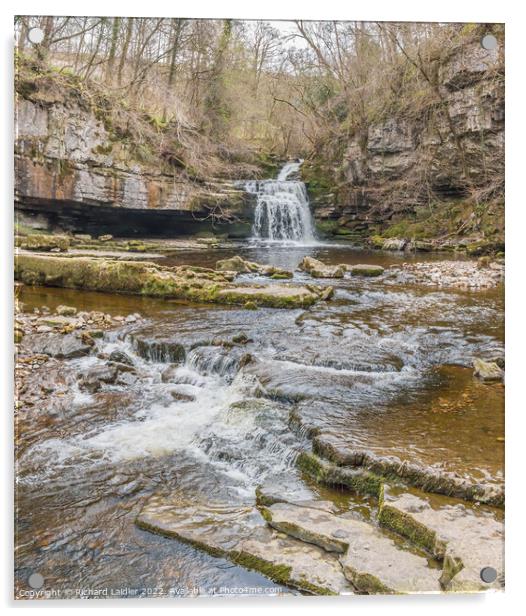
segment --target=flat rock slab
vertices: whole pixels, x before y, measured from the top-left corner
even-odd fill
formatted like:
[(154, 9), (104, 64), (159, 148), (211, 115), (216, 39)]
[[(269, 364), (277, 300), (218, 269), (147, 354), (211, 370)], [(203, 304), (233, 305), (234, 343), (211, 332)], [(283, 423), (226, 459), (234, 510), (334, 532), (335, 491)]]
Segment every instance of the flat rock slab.
[(15, 278), (29, 285), (39, 285), (174, 299), (203, 303), (246, 304), (250, 302), (250, 307), (265, 306), (279, 308), (296, 308), (307, 307), (322, 299), (323, 289), (300, 287), (283, 284), (255, 285), (231, 285), (231, 275), (206, 268), (186, 265), (166, 267), (147, 261), (135, 261), (89, 257), (65, 257), (24, 254), (17, 254), (15, 260)]
[[(425, 495), (417, 495), (385, 487), (380, 509), (379, 520), (381, 524), (408, 538), (414, 543), (423, 547), (439, 558), (444, 559), (444, 566), (441, 582), (447, 590), (464, 592), (485, 590), (489, 588), (502, 589), (504, 584), (504, 524), (496, 518), (495, 512), (477, 510), (460, 503), (451, 504), (449, 500), (432, 499)], [(497, 579), (492, 583), (483, 582), (480, 571), (485, 567), (493, 567), (497, 572)]]
[(281, 473), (267, 478), (256, 490), (256, 494), (257, 504), (261, 506), (269, 506), (278, 503), (289, 503), (326, 511), (330, 513), (334, 512), (336, 508), (332, 502), (318, 499), (318, 496), (299, 479), (289, 474)]
[(313, 450), (316, 454), (342, 468), (363, 468), (379, 476), (389, 479), (397, 479), (428, 492), (432, 492), (496, 506), (502, 506), (504, 502), (504, 491), (503, 487), (496, 485), (472, 482), (455, 473), (421, 465), (421, 464), (405, 461), (395, 456), (379, 456), (370, 452), (350, 446), (337, 435), (329, 433), (322, 433), (313, 437)]
[(225, 557), (242, 566), (259, 571), (275, 581), (317, 594), (351, 594), (354, 590), (345, 577), (337, 558), (318, 547), (301, 542), (270, 529), (257, 509), (251, 506), (234, 506), (222, 503), (203, 503), (186, 500), (177, 495), (170, 498), (155, 496), (148, 501), (135, 521), (141, 528), (186, 542), (215, 556)]
[(87, 355), (92, 351), (92, 347), (84, 342), (75, 333), (65, 334), (44, 333), (34, 335), (29, 338), (32, 352), (36, 354), (42, 354), (61, 359), (69, 359), (81, 357)]
[(347, 578), (358, 591), (369, 593), (439, 592), (440, 588), (439, 581), (440, 571), (430, 567), (427, 559), (412, 552), (403, 549), (376, 527), (365, 522), (341, 517), (320, 510), (281, 503), (278, 503), (264, 509), (264, 517), (273, 528), (306, 542), (315, 544), (328, 551), (342, 554), (340, 560)]
[(270, 285), (252, 286), (233, 286), (217, 291), (218, 302), (225, 301), (225, 303), (239, 304), (250, 301), (258, 305), (282, 308), (308, 307), (315, 303), (320, 297), (315, 293), (305, 287), (282, 284), (268, 284)]

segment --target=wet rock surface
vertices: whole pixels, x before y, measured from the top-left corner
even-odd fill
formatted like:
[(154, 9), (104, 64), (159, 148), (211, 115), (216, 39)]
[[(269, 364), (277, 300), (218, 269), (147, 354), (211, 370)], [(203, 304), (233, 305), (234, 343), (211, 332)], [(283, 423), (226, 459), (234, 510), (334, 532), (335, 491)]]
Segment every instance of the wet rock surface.
[[(491, 510), (483, 511), (466, 508), (463, 502), (442, 501), (424, 494), (415, 494), (384, 488), (379, 516), (380, 523), (426, 549), (444, 562), (441, 583), (448, 590), (464, 592), (473, 592), (490, 588), (501, 589), (504, 584), (504, 526)], [(491, 584), (484, 582), (481, 577), (482, 568), (492, 566), (497, 572), (497, 579)]]
[(310, 257), (304, 257), (298, 268), (306, 272), (315, 278), (343, 278), (345, 269), (343, 265), (337, 265), (333, 266), (327, 265), (321, 261)]
[(137, 517), (137, 524), (142, 528), (190, 543), (216, 556), (226, 556), (234, 562), (261, 571), (276, 581), (319, 594), (334, 594), (349, 593), (353, 590), (345, 578), (337, 559), (318, 548), (281, 535), (267, 528), (261, 514), (253, 507), (234, 506), (223, 503), (187, 503), (178, 498), (170, 499), (153, 497), (145, 506)]

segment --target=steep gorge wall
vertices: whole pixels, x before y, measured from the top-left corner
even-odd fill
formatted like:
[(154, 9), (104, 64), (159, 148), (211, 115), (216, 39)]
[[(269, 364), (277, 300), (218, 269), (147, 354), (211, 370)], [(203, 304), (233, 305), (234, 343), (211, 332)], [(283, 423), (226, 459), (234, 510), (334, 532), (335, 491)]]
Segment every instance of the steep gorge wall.
[[(455, 50), (444, 64), (439, 67), (439, 86), (434, 103), (413, 114), (394, 114), (368, 126), (366, 135), (352, 137), (347, 144), (342, 158), (330, 167), (315, 159), (305, 166), (304, 175), (311, 188), (316, 217), (321, 227), (343, 234), (381, 232), (398, 221), (424, 219), (441, 213), (445, 217), (457, 216), (460, 227), (465, 216), (473, 217), (473, 225), (467, 224), (466, 229), (503, 235), (504, 147), (504, 67), (502, 50), (485, 51), (478, 42)], [(477, 229), (477, 213), (485, 209), (492, 214), (488, 229)], [(430, 229), (426, 232), (432, 236), (437, 230)]]

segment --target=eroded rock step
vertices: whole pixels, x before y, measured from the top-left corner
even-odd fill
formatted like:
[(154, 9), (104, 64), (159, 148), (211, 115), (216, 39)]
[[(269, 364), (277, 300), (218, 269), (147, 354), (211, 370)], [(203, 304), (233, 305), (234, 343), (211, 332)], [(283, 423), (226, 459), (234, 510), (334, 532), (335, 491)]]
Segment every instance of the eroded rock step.
[[(360, 468), (369, 473), (372, 481), (372, 477), (377, 476), (380, 483), (384, 479), (400, 480), (428, 492), (434, 492), (472, 501), (498, 506), (504, 506), (504, 487), (489, 484), (473, 483), (452, 472), (440, 471), (402, 460), (394, 456), (379, 456), (363, 450), (351, 447), (341, 441), (337, 435), (325, 433), (313, 436), (313, 453), (329, 461), (335, 466), (341, 469), (353, 469)], [(325, 464), (322, 475), (329, 479), (331, 476), (336, 480), (338, 476), (346, 474)], [(317, 458), (314, 454), (311, 461), (311, 467), (315, 467)]]
[(171, 497), (154, 496), (146, 504), (136, 520), (137, 525), (141, 528), (186, 542), (215, 556), (225, 557), (238, 564), (260, 572), (277, 582), (317, 594), (350, 594), (355, 590), (343, 574), (342, 568), (337, 558), (319, 547), (302, 542), (269, 528), (257, 508), (249, 506), (236, 506), (220, 503), (190, 501), (175, 494)]
[(340, 559), (345, 576), (359, 592), (370, 593), (391, 593), (436, 592), (440, 590), (439, 580), (440, 570), (430, 567), (426, 558), (398, 546), (395, 541), (376, 527), (368, 523), (335, 515), (323, 510), (284, 503), (277, 503), (262, 509), (264, 517), (272, 527), (302, 541), (322, 547), (326, 551), (341, 554)]
[[(379, 523), (409, 539), (413, 544), (421, 546), (444, 561), (441, 583), (446, 590), (464, 592), (485, 590), (489, 588), (502, 589), (504, 585), (504, 526), (502, 521), (498, 519), (500, 512), (482, 508), (476, 509), (456, 500), (419, 493), (411, 493), (399, 488), (385, 486), (380, 500)], [(493, 567), (497, 573), (497, 578), (491, 585), (481, 580), (481, 570), (485, 567)]]

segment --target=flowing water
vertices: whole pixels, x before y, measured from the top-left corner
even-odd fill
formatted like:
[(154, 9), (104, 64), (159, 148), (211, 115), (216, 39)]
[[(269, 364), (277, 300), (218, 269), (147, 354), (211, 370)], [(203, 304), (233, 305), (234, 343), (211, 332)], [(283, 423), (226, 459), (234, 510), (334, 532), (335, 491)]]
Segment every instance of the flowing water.
[(306, 186), (303, 182), (289, 179), (289, 177), (297, 175), (302, 161), (287, 163), (280, 171), (276, 180), (265, 180), (253, 181), (242, 183), (245, 190), (256, 195), (257, 199), (254, 217), (253, 232), (253, 238), (268, 240), (272, 242), (287, 242), (302, 245), (311, 245), (316, 243)]
[[(127, 586), (142, 596), (185, 593), (184, 588), (202, 587), (201, 593), (216, 594), (220, 586), (276, 586), (266, 578), (178, 542), (140, 530), (133, 521), (150, 494), (179, 492), (224, 497), (234, 502), (253, 503), (255, 487), (268, 476), (281, 471), (295, 474), (294, 459), (309, 443), (304, 432), (288, 426), (291, 412), (327, 432), (337, 433), (349, 444), (457, 473), (466, 478), (498, 484), (503, 483), (503, 387), (499, 384), (486, 385), (473, 378), (470, 366), (474, 356), (489, 358), (503, 353), (503, 288), (476, 292), (418, 287), (381, 279), (346, 278), (324, 283), (337, 285), (334, 299), (305, 311), (265, 309), (249, 311), (235, 307), (181, 304), (177, 302), (45, 288), (23, 288), (21, 299), (30, 311), (34, 306), (66, 304), (118, 314), (140, 312), (148, 322), (123, 327), (97, 342), (100, 356), (69, 360), (48, 375), (65, 386), (49, 403), (21, 414), (17, 424), (17, 502), (16, 577), (22, 588), (31, 572), (39, 571), (53, 588), (108, 588), (114, 593)], [(386, 266), (400, 261), (402, 256), (323, 246), (308, 248), (242, 245), (235, 253), (260, 262), (294, 269), (306, 253), (330, 263), (376, 263)], [(136, 373), (124, 384), (108, 384), (92, 395), (78, 389), (78, 373), (105, 363), (104, 357), (114, 349), (130, 356)], [(368, 516), (371, 505), (340, 492), (312, 487), (334, 501), (340, 510)], [(234, 253), (227, 251), (178, 254), (164, 263), (184, 262), (207, 266)], [(245, 345), (220, 346), (242, 332), (250, 339)], [(294, 283), (310, 280), (304, 273), (294, 272)], [(181, 344), (185, 351), (184, 361), (176, 363)], [(433, 259), (430, 254), (412, 259)], [(248, 353), (257, 361), (245, 362)]]

